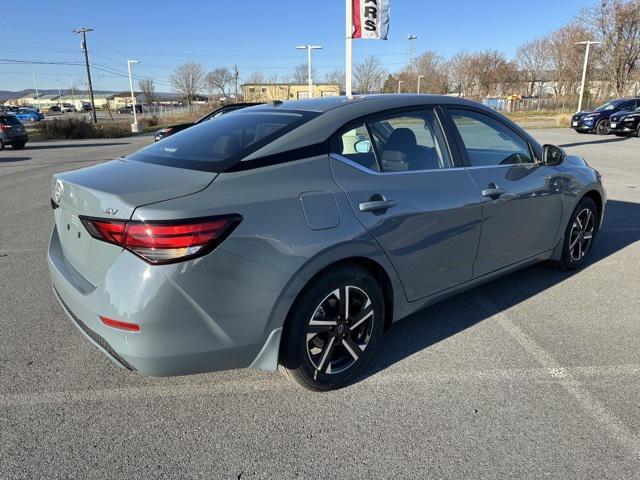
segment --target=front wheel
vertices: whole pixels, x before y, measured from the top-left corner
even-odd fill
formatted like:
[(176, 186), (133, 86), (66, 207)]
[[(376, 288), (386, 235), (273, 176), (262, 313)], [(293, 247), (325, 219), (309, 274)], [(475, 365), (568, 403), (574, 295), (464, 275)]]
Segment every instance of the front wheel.
[(601, 121), (597, 123), (595, 131), (597, 135), (606, 135), (610, 133), (609, 130), (609, 124), (608, 120), (601, 120)]
[(578, 268), (584, 264), (586, 258), (592, 249), (593, 241), (597, 232), (598, 226), (598, 210), (594, 201), (588, 197), (584, 197), (578, 204), (571, 217), (565, 233), (562, 256), (558, 266), (565, 270), (572, 270)]
[(323, 391), (340, 388), (347, 385), (363, 368), (370, 359), (382, 336), (384, 317), (384, 297), (376, 280), (368, 271), (357, 265), (350, 264), (330, 270), (316, 279), (296, 302), (290, 314), (283, 335), (280, 360), (286, 375), (300, 385), (310, 390)]

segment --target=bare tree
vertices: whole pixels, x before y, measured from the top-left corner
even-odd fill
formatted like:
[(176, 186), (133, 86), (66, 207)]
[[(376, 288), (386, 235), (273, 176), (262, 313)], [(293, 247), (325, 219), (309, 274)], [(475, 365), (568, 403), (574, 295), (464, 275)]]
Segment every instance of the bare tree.
[(217, 68), (210, 72), (206, 76), (206, 83), (210, 91), (217, 90), (222, 92), (223, 96), (227, 97), (227, 87), (231, 85), (234, 80), (234, 76), (232, 71), (227, 68)]
[(605, 77), (610, 83), (616, 95), (620, 97), (627, 95), (630, 86), (640, 59), (640, 0), (601, 0), (599, 4), (584, 13), (583, 17), (586, 25), (602, 43), (600, 50), (600, 61)]
[(526, 93), (528, 96), (539, 95), (544, 91), (544, 84), (547, 79), (546, 75), (549, 68), (550, 39), (546, 36), (526, 43), (520, 46), (516, 52), (516, 61), (523, 79), (526, 83)]
[(473, 76), (469, 70), (470, 54), (466, 52), (459, 52), (450, 59), (448, 63), (448, 75), (450, 90), (456, 93), (460, 96), (465, 97), (470, 96), (473, 83)]
[(253, 84), (260, 84), (265, 83), (265, 78), (263, 73), (258, 71), (255, 71), (247, 77), (246, 83)]
[[(291, 77), (294, 84), (295, 83), (308, 83), (308, 68), (307, 64), (300, 64), (295, 67)], [(314, 76), (315, 70), (312, 66), (312, 77)]]
[[(579, 22), (573, 22), (560, 28), (551, 34), (550, 41), (549, 59), (551, 71), (554, 81), (553, 88), (556, 95), (567, 96), (576, 94), (577, 89), (582, 71), (584, 53), (584, 49), (574, 44), (591, 36), (584, 25)], [(597, 61), (598, 52), (594, 52), (593, 60)], [(591, 61), (591, 66), (595, 63)]]
[(145, 99), (145, 104), (150, 105), (155, 102), (155, 84), (153, 79), (149, 78), (140, 79), (138, 84), (139, 88), (143, 94)]
[(449, 81), (447, 75), (447, 65), (443, 57), (439, 55), (434, 51), (426, 51), (414, 59), (413, 64), (405, 68), (397, 74), (396, 85), (397, 90), (397, 80), (401, 80), (405, 91), (413, 92), (417, 91), (418, 77), (422, 76), (420, 83), (420, 88), (421, 92), (437, 93), (440, 94), (448, 92)]
[(204, 85), (205, 72), (201, 64), (193, 62), (183, 64), (179, 67), (170, 75), (169, 80), (175, 91), (183, 95), (188, 104), (192, 104), (196, 98), (198, 93), (201, 91)]
[(471, 96), (481, 98), (489, 96), (504, 95), (508, 94), (516, 87), (519, 77), (519, 73), (515, 64), (506, 60), (505, 55), (501, 52), (494, 50), (486, 50), (486, 51), (470, 54), (468, 57), (468, 68), (473, 82), (470, 90)]
[(387, 75), (387, 73), (378, 58), (374, 56), (369, 56), (362, 61), (355, 64), (353, 68), (353, 75), (356, 86), (356, 90), (360, 93), (380, 92)]
[(324, 75), (324, 82), (331, 84), (337, 84), (340, 86), (340, 90), (343, 91), (345, 90), (345, 75), (344, 71), (340, 69), (337, 69)]

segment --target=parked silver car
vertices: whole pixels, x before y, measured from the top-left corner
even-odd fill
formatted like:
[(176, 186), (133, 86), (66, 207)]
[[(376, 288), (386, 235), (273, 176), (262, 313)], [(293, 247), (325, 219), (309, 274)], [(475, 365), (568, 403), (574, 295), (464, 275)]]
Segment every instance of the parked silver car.
[(578, 157), (568, 156), (558, 147), (540, 144), (508, 119), (481, 105), (457, 98), (421, 95), (380, 95), (349, 98), (337, 97), (269, 104), (243, 109), (193, 127), (119, 160), (53, 176), (51, 192), (55, 223), (48, 254), (53, 287), (68, 316), (94, 344), (121, 366), (150, 375), (174, 375), (243, 367), (276, 370), (279, 364), (299, 384), (317, 391), (338, 388), (352, 381), (375, 352), (389, 324), (447, 296), (537, 262), (551, 260), (566, 270), (583, 265), (603, 219), (606, 198), (598, 173)]

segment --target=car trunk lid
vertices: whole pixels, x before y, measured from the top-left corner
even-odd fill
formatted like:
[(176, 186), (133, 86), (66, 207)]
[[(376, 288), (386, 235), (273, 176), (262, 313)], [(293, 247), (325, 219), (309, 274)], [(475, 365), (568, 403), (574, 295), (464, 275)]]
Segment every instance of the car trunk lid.
[(54, 175), (52, 182), (52, 199), (56, 207), (54, 211), (55, 221), (65, 261), (96, 287), (108, 269), (122, 251), (121, 247), (92, 238), (80, 220), (81, 216), (114, 220), (129, 220), (134, 210), (140, 206), (191, 194), (206, 188), (218, 174), (137, 162), (121, 159), (79, 170)]

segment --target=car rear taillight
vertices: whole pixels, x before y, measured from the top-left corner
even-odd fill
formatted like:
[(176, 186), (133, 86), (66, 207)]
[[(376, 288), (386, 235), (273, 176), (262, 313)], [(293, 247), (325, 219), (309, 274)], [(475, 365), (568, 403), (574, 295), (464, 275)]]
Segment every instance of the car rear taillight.
[(237, 215), (227, 215), (223, 216), (176, 221), (141, 222), (135, 221), (114, 221), (85, 217), (79, 217), (87, 230), (93, 238), (120, 246), (153, 264), (166, 264), (186, 260), (209, 253), (225, 239), (241, 221), (241, 217)]
[(9, 125), (0, 124), (0, 130), (4, 131), (7, 130), (11, 129), (12, 127), (13, 126)]

